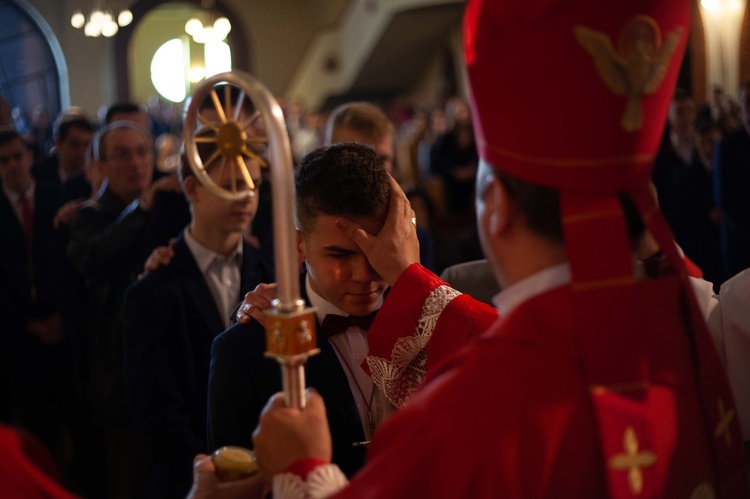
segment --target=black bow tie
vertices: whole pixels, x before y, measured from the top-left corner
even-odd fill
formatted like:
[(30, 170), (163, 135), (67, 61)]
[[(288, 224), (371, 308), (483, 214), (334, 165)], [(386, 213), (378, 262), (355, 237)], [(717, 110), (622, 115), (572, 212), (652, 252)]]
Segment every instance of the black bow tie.
[(321, 326), (321, 331), (327, 338), (344, 332), (351, 327), (357, 327), (362, 330), (368, 331), (376, 315), (377, 311), (374, 311), (369, 314), (364, 316), (353, 316), (351, 315), (346, 317), (334, 314), (330, 314), (326, 315)]

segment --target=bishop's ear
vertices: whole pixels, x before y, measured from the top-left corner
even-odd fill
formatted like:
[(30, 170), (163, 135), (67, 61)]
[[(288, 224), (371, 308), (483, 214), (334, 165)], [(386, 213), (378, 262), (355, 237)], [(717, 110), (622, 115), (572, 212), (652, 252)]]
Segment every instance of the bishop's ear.
[(485, 215), (488, 221), (488, 229), (490, 233), (497, 236), (507, 231), (512, 221), (512, 215), (514, 211), (514, 202), (503, 182), (497, 176), (492, 175), (487, 184), (484, 199), (484, 205)]

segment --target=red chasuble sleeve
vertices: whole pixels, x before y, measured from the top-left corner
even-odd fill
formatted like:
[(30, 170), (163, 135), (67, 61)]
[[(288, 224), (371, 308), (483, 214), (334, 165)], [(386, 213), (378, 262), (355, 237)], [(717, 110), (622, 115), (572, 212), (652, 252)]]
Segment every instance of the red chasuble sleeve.
[(363, 368), (371, 374), (373, 380), (384, 392), (390, 401), (398, 407), (403, 406), (436, 366), (452, 355), (471, 338), (486, 331), (498, 317), (497, 310), (453, 289), (444, 281), (419, 264), (413, 264), (403, 272), (390, 291), (373, 324), (368, 335), (370, 351)]
[(59, 482), (59, 473), (52, 457), (49, 453), (38, 441), (27, 435), (5, 426), (0, 426), (0, 497), (11, 499), (15, 498), (34, 499), (75, 499), (74, 495), (65, 490)]

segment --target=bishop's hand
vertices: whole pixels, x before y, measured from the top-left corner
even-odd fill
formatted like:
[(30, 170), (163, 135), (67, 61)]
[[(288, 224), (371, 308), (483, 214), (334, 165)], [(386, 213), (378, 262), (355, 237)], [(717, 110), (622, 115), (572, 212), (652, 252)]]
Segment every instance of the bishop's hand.
[(414, 263), (419, 263), (419, 244), (416, 232), (415, 215), (407, 198), (396, 181), (390, 176), (389, 181), (391, 192), (387, 216), (383, 226), (376, 235), (369, 234), (358, 224), (349, 218), (341, 217), (336, 220), (337, 225), (364, 253), (373, 269), (389, 284), (393, 285), (404, 270)]
[(332, 445), (325, 407), (322, 397), (309, 388), (306, 392), (307, 400), (305, 409), (301, 410), (285, 406), (283, 393), (276, 393), (266, 405), (261, 415), (258, 426), (253, 435), (254, 448), (261, 474), (269, 483), (274, 476), (300, 460), (312, 458), (330, 462), (332, 455)]

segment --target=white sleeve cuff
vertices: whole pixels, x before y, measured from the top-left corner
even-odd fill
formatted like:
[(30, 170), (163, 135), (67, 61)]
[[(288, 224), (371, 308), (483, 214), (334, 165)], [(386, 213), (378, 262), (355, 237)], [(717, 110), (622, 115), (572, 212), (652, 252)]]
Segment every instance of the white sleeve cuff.
[(319, 466), (309, 473), (307, 478), (304, 482), (298, 475), (291, 473), (281, 473), (274, 476), (273, 481), (273, 497), (276, 499), (320, 499), (329, 497), (335, 494), (348, 485), (348, 481), (346, 477), (336, 465), (332, 464)]

